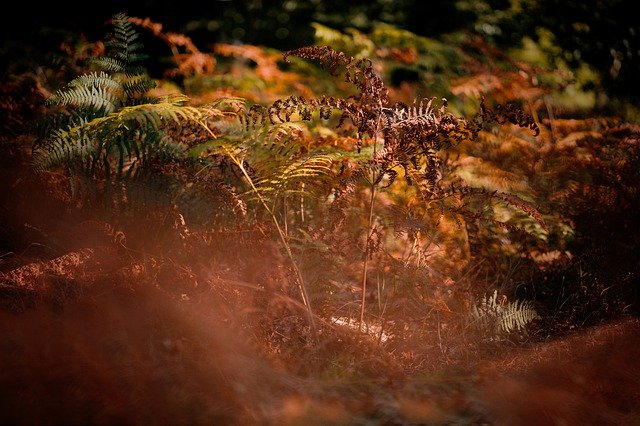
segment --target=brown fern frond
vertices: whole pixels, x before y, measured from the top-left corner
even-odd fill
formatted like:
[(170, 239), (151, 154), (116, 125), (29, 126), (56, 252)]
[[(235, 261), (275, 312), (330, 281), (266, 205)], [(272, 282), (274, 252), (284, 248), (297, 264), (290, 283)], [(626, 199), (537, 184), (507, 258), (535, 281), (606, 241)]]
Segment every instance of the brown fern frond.
[(278, 99), (270, 106), (268, 108), (269, 117), (272, 123), (281, 122), (286, 122), (290, 121), (293, 114), (295, 113), (299, 114), (301, 120), (310, 121), (312, 117), (312, 110), (315, 106), (315, 102), (308, 102), (304, 97), (293, 95), (283, 99)]
[(447, 112), (447, 100), (443, 98), (441, 108), (435, 109), (433, 105), (434, 98), (417, 100), (412, 105), (398, 104), (391, 108), (384, 110), (384, 129), (387, 139), (400, 141), (400, 145), (414, 144), (425, 152), (436, 151), (456, 145), (464, 140), (474, 140), (477, 134), (477, 129), (473, 123), (469, 123), (463, 118), (454, 116)]
[(184, 77), (196, 74), (210, 74), (215, 70), (216, 64), (216, 59), (212, 56), (204, 53), (200, 51), (189, 37), (181, 34), (170, 32), (164, 32), (162, 24), (157, 23), (148, 18), (129, 17), (129, 22), (147, 30), (167, 44), (171, 51), (173, 59), (178, 68), (167, 71), (167, 77), (174, 77), (179, 75)]
[(346, 56), (343, 52), (337, 51), (328, 46), (307, 46), (291, 50), (284, 53), (283, 58), (285, 62), (289, 62), (289, 56), (296, 56), (305, 59), (316, 59), (320, 61), (323, 68), (328, 68), (331, 75), (337, 76), (337, 70), (342, 66), (348, 66), (354, 59)]
[(514, 194), (505, 193), (501, 192), (496, 192), (492, 195), (501, 200), (506, 204), (520, 210), (524, 212), (534, 219), (542, 228), (546, 230), (547, 226), (544, 219), (542, 214), (537, 207)]
[(499, 124), (511, 123), (523, 128), (528, 128), (534, 132), (534, 136), (538, 136), (540, 132), (539, 126), (531, 115), (525, 113), (520, 106), (513, 104), (497, 105), (494, 110), (485, 104), (485, 100), (484, 96), (481, 100), (480, 110), (476, 116), (475, 120), (480, 123), (486, 123), (495, 122)]
[[(356, 86), (360, 95), (351, 97), (346, 101), (341, 102), (341, 106), (347, 111), (347, 115), (356, 126), (360, 134), (367, 134), (372, 135), (376, 133), (379, 124), (378, 120), (382, 107), (388, 105), (388, 92), (382, 80), (376, 73), (369, 59), (356, 59), (352, 57), (348, 57), (342, 52), (336, 51), (328, 46), (308, 46), (285, 52), (283, 60), (288, 61), (289, 56), (297, 56), (304, 59), (314, 59), (319, 60), (323, 68), (328, 68), (331, 75), (338, 75), (339, 68), (344, 67), (345, 81)], [(331, 100), (331, 98), (324, 98), (324, 102)]]
[(253, 104), (249, 109), (246, 114), (245, 130), (248, 130), (253, 127), (257, 127), (262, 125), (269, 120), (273, 124), (275, 122), (271, 115), (270, 111), (265, 107), (259, 104)]
[(255, 72), (258, 77), (265, 81), (270, 82), (284, 79), (287, 81), (291, 80), (290, 76), (279, 68), (278, 63), (281, 58), (281, 54), (269, 51), (261, 47), (244, 44), (217, 43), (213, 46), (215, 54), (232, 57), (250, 61), (255, 62)]

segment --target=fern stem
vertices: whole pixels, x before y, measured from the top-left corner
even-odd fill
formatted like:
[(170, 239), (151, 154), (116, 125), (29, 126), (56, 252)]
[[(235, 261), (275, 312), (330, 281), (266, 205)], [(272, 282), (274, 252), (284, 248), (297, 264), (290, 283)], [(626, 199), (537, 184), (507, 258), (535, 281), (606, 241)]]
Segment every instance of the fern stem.
[(268, 205), (255, 186), (253, 181), (244, 167), (243, 162), (238, 159), (230, 152), (226, 150), (228, 155), (239, 168), (257, 196), (260, 202), (271, 217), (276, 228), (280, 239), (284, 247), (288, 257), (294, 269), (296, 276), (303, 304), (306, 308), (310, 327), (313, 336), (317, 337), (317, 331), (314, 317), (307, 289), (301, 272), (294, 257), (287, 239), (285, 232), (280, 225), (274, 212)]
[[(280, 239), (294, 270), (297, 279), (302, 301), (307, 310), (308, 319), (312, 335), (317, 338), (317, 331), (314, 316), (304, 279), (292, 252), (286, 236), (285, 232), (280, 225), (276, 216), (256, 187), (253, 181), (244, 166), (243, 162), (239, 159), (229, 150), (224, 148), (226, 154), (239, 168), (246, 179), (262, 205), (271, 217), (276, 227)], [(199, 123), (212, 137), (216, 137), (214, 134), (204, 122)]]
[[(373, 228), (373, 209), (375, 198), (375, 176), (375, 172), (372, 180), (370, 202), (368, 217), (367, 234), (365, 243), (363, 264), (362, 279), (362, 290), (361, 301), (360, 318), (359, 329), (361, 332), (364, 322), (364, 316), (366, 301), (367, 274), (370, 243), (372, 236)], [(374, 154), (375, 152), (375, 144), (374, 146)]]
[[(364, 252), (362, 279), (362, 289), (359, 326), (359, 331), (362, 332), (364, 321), (364, 316), (366, 304), (367, 277), (368, 261), (370, 250), (370, 246), (373, 230), (373, 217), (374, 205), (376, 194), (376, 175), (375, 168), (372, 168), (371, 185), (371, 193), (369, 202), (369, 206), (367, 230)], [(372, 157), (375, 161), (377, 150), (377, 141), (378, 131), (381, 123), (379, 114), (375, 131), (372, 138), (373, 142), (373, 150)]]

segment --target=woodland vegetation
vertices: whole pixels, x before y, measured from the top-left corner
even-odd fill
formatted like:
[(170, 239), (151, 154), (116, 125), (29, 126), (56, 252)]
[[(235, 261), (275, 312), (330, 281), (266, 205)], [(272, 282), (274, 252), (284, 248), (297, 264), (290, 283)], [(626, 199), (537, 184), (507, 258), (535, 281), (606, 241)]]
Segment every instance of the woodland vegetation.
[[(27, 71), (14, 64), (0, 86), (3, 222), (0, 238), (1, 384), (7, 392), (0, 402), (2, 424), (628, 424), (640, 420), (638, 348), (640, 130), (636, 106), (624, 99), (601, 109), (592, 87), (596, 74), (553, 61), (533, 40), (509, 51), (476, 34), (457, 31), (439, 39), (422, 36), (390, 24), (375, 23), (368, 31), (340, 30), (315, 22), (313, 43), (284, 51), (260, 45), (220, 42), (204, 47), (150, 19), (115, 13), (99, 41), (79, 36), (52, 53), (51, 64)], [(161, 75), (150, 76), (143, 34), (166, 47)], [(544, 381), (555, 376), (565, 379), (558, 391)]]

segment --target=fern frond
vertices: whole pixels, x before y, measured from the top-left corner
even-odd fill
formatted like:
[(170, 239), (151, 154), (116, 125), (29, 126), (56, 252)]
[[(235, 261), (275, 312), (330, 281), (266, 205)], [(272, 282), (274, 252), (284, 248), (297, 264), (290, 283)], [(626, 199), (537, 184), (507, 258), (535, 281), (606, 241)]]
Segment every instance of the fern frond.
[(113, 17), (114, 33), (105, 44), (106, 49), (104, 57), (89, 59), (89, 64), (94, 66), (98, 70), (80, 76), (74, 79), (64, 88), (57, 91), (45, 101), (50, 105), (68, 106), (76, 109), (81, 116), (90, 119), (100, 115), (105, 115), (116, 111), (123, 106), (150, 102), (144, 96), (150, 89), (154, 88), (156, 84), (139, 64), (143, 57), (137, 53), (142, 47), (140, 43), (136, 43), (138, 36), (125, 14), (118, 14)]
[(532, 116), (524, 112), (522, 108), (514, 104), (500, 104), (493, 108), (487, 107), (484, 96), (481, 100), (480, 110), (474, 119), (474, 122), (481, 126), (483, 122), (486, 123), (496, 122), (500, 124), (510, 123), (523, 128), (528, 128), (533, 131), (534, 136), (538, 136), (540, 132), (540, 128)]
[(110, 74), (123, 74), (127, 72), (126, 64), (125, 64), (119, 59), (113, 57), (107, 56), (97, 57), (91, 58), (87, 60), (87, 64), (103, 71)]
[(311, 195), (310, 191), (313, 186), (319, 184), (321, 178), (331, 174), (334, 160), (333, 155), (312, 155), (307, 157), (285, 162), (276, 168), (269, 171), (268, 175), (260, 176), (254, 181), (256, 189), (264, 199), (273, 200), (283, 196), (298, 195)]
[(40, 170), (51, 168), (68, 162), (79, 161), (84, 164), (88, 160), (92, 169), (98, 166), (98, 162), (112, 162), (108, 159), (115, 160), (115, 174), (121, 174), (127, 161), (134, 160), (142, 161), (151, 157), (153, 152), (160, 158), (179, 158), (186, 154), (186, 146), (172, 141), (161, 134), (161, 129), (169, 122), (191, 121), (204, 126), (204, 122), (210, 113), (207, 109), (183, 106), (184, 97), (173, 98), (156, 104), (147, 104), (125, 107), (118, 111), (65, 130), (59, 130), (35, 153), (33, 162), (36, 168)]
[(94, 145), (93, 138), (89, 135), (78, 130), (74, 131), (73, 139), (69, 137), (67, 131), (61, 130), (55, 130), (52, 134), (48, 142), (42, 148), (35, 150), (32, 163), (36, 171), (42, 171), (54, 168), (61, 164), (73, 163), (79, 159), (86, 159), (91, 157), (94, 151)]
[(497, 200), (504, 204), (527, 214), (539, 224), (543, 229), (547, 229), (544, 217), (537, 207), (531, 203), (514, 194), (497, 191), (493, 191), (482, 188), (451, 184), (450, 188), (442, 189), (438, 196), (445, 198), (459, 196), (465, 199), (472, 197), (478, 197), (485, 200)]
[(293, 194), (303, 194), (309, 195), (312, 188), (320, 183), (322, 177), (331, 173), (335, 158), (335, 154), (310, 151), (301, 143), (304, 139), (304, 128), (298, 123), (288, 122), (272, 124), (262, 119), (251, 118), (248, 113), (237, 115), (235, 120), (223, 121), (224, 125), (214, 124), (218, 130), (225, 130), (224, 134), (192, 150), (200, 152), (200, 158), (234, 155), (235, 161), (241, 161), (249, 173), (254, 184), (254, 188), (247, 188), (244, 192), (249, 198), (258, 196), (273, 203), (281, 197)]
[(114, 111), (119, 107), (125, 91), (123, 85), (104, 72), (97, 73), (92, 73), (83, 75), (71, 81), (65, 89), (58, 90), (45, 101), (49, 105), (68, 105), (79, 108), (87, 108), (102, 111), (107, 114)]
[(129, 70), (132, 66), (138, 66), (143, 60), (147, 58), (146, 54), (142, 53), (143, 46), (141, 42), (137, 42), (139, 35), (130, 21), (128, 16), (123, 13), (116, 13), (111, 20), (112, 28), (113, 32), (107, 35), (108, 39), (105, 42), (105, 47), (111, 57), (121, 62), (125, 66), (125, 70)]
[(528, 324), (536, 320), (541, 318), (535, 309), (531, 301), (523, 301), (517, 300), (513, 302), (506, 302), (505, 298), (498, 299), (497, 289), (491, 296), (486, 295), (480, 300), (478, 304), (471, 306), (468, 316), (471, 326), (475, 329), (485, 333), (494, 335), (501, 332), (508, 333), (525, 329)]
[(142, 102), (148, 101), (143, 96), (152, 89), (156, 87), (156, 83), (145, 73), (138, 73), (132, 74), (128, 73), (120, 77), (120, 82), (125, 91), (127, 98), (132, 100), (142, 96)]
[(506, 170), (502, 167), (500, 167), (493, 161), (473, 156), (464, 156), (454, 163), (454, 167), (453, 174), (470, 186), (481, 187), (490, 190), (495, 190), (503, 192), (511, 192), (521, 194), (530, 194), (532, 190), (526, 179), (522, 174), (515, 171)]
[[(373, 134), (375, 125), (375, 115), (379, 115), (379, 109), (388, 104), (388, 92), (382, 80), (374, 70), (370, 59), (357, 59), (349, 56), (328, 46), (308, 46), (285, 52), (283, 59), (287, 62), (290, 56), (297, 56), (304, 59), (317, 59), (323, 68), (328, 68), (331, 75), (337, 75), (339, 70), (344, 68), (345, 81), (356, 86), (359, 92), (357, 102), (360, 107), (355, 115), (351, 117), (362, 134)], [(378, 109), (378, 113), (373, 112)]]
[(499, 318), (499, 323), (501, 330), (507, 333), (514, 331), (518, 331), (522, 330), (531, 322), (541, 318), (534, 307), (533, 302), (516, 300), (507, 304), (502, 311)]

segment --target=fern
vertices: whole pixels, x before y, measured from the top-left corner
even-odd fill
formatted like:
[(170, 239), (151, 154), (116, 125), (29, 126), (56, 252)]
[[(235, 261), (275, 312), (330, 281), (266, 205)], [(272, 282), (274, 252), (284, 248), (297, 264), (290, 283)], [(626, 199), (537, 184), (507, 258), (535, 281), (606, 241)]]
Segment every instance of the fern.
[(471, 327), (478, 330), (489, 334), (504, 333), (523, 330), (531, 322), (540, 318), (531, 301), (522, 301), (518, 300), (511, 302), (506, 302), (506, 299), (499, 299), (497, 291), (495, 289), (492, 295), (481, 298), (478, 304), (471, 306), (468, 317)]
[(127, 163), (133, 162), (139, 165), (152, 160), (175, 158), (180, 159), (186, 155), (186, 146), (167, 137), (161, 130), (162, 126), (171, 121), (180, 122), (181, 120), (201, 123), (208, 115), (208, 111), (182, 105), (187, 98), (179, 95), (154, 104), (145, 104), (125, 107), (117, 111), (66, 130), (58, 130), (52, 134), (43, 147), (35, 152), (33, 162), (37, 170), (51, 169), (60, 165), (82, 164), (81, 169), (88, 173), (94, 173), (98, 170), (103, 170), (107, 177), (112, 174), (121, 175), (124, 171)]
[(140, 64), (148, 57), (143, 51), (144, 46), (138, 41), (139, 35), (134, 28), (130, 18), (124, 13), (117, 13), (112, 16), (111, 23), (114, 32), (108, 34), (105, 43), (105, 48), (108, 54), (105, 58), (94, 58), (92, 62), (101, 68), (107, 69), (111, 72), (122, 73), (129, 75), (138, 75), (146, 73), (144, 69)]
[[(373, 242), (375, 216), (373, 207), (376, 187), (390, 187), (401, 175), (408, 185), (416, 187), (415, 195), (432, 211), (430, 217), (449, 215), (462, 227), (462, 217), (475, 222), (482, 217), (482, 206), (496, 202), (522, 211), (544, 228), (545, 224), (542, 216), (534, 205), (513, 194), (471, 187), (445, 179), (446, 169), (442, 154), (466, 141), (473, 142), (485, 124), (495, 122), (501, 125), (508, 123), (531, 130), (536, 136), (539, 130), (534, 120), (515, 105), (500, 106), (490, 109), (481, 100), (479, 113), (470, 120), (449, 113), (446, 98), (437, 107), (433, 99), (416, 100), (412, 104), (392, 103), (383, 81), (374, 71), (371, 60), (350, 57), (327, 46), (308, 46), (285, 53), (285, 60), (293, 55), (308, 59), (315, 59), (333, 75), (343, 74), (346, 82), (357, 88), (357, 93), (345, 99), (327, 96), (311, 99), (292, 97), (272, 105), (268, 112), (271, 122), (285, 122), (296, 116), (306, 120), (316, 112), (321, 119), (328, 119), (335, 110), (342, 112), (337, 127), (349, 125), (355, 130), (358, 152), (368, 143), (368, 157), (357, 161), (352, 172), (345, 180), (334, 203), (337, 210), (347, 207), (353, 196), (358, 194), (358, 181), (366, 181), (370, 191), (370, 212), (364, 258), (370, 258), (373, 248), (382, 246)], [(483, 201), (478, 212), (469, 210), (469, 198)], [(491, 222), (510, 230), (515, 229), (510, 225), (487, 217)], [(366, 279), (366, 259), (363, 273)]]
[(531, 322), (541, 318), (538, 314), (531, 301), (524, 301), (516, 300), (516, 301), (508, 303), (500, 315), (500, 327), (503, 331), (508, 333), (515, 330), (522, 330)]
[[(224, 114), (212, 106), (189, 107), (190, 98), (184, 95), (150, 96), (148, 91), (156, 86), (141, 64), (146, 55), (142, 54), (137, 34), (125, 14), (116, 14), (111, 21), (114, 29), (105, 42), (105, 56), (88, 60), (93, 70), (72, 80), (68, 85), (46, 100), (53, 113), (43, 121), (41, 138), (34, 144), (33, 166), (37, 172), (62, 169), (68, 172), (72, 195), (83, 202), (99, 201), (121, 213), (163, 205), (181, 205), (195, 217), (207, 216), (202, 212), (213, 212), (212, 204), (219, 200), (208, 197), (200, 186), (191, 186), (183, 177), (194, 164), (188, 153), (189, 146), (179, 129), (194, 128), (199, 134), (211, 139), (212, 133), (207, 129), (208, 122)], [(212, 186), (220, 183), (209, 181)]]
[(273, 210), (288, 197), (296, 197), (298, 200), (314, 196), (314, 189), (324, 191), (323, 180), (329, 178), (333, 173), (333, 165), (336, 158), (334, 154), (318, 150), (309, 149), (304, 143), (306, 139), (304, 127), (295, 122), (271, 123), (265, 118), (266, 112), (261, 113), (257, 112), (258, 108), (247, 108), (244, 103), (232, 100), (219, 100), (232, 106), (233, 112), (230, 119), (217, 121), (213, 126), (222, 135), (214, 139), (191, 149), (190, 154), (204, 160), (226, 164), (226, 160), (232, 158), (240, 162), (247, 171), (254, 186), (250, 187), (243, 180), (228, 183), (237, 185), (237, 192), (249, 201), (255, 201), (259, 198), (263, 199)]
[(106, 114), (116, 111), (121, 107), (143, 103), (149, 100), (145, 95), (148, 91), (156, 86), (155, 82), (147, 75), (145, 68), (141, 65), (147, 56), (141, 52), (143, 45), (137, 41), (138, 35), (126, 14), (119, 13), (114, 15), (111, 21), (113, 28), (113, 33), (107, 35), (105, 43), (105, 56), (88, 59), (87, 65), (97, 70), (80, 76), (71, 81), (66, 87), (57, 91), (46, 101), (48, 105), (70, 106), (88, 114), (96, 112)]
[[(393, 236), (410, 239), (411, 253), (405, 260), (416, 258), (417, 276), (426, 270), (427, 247), (444, 239), (436, 228), (447, 221), (446, 214), (462, 228), (464, 220), (477, 221), (494, 203), (508, 206), (542, 223), (541, 216), (530, 202), (508, 192), (465, 186), (463, 182), (448, 177), (447, 152), (463, 143), (475, 141), (483, 126), (488, 122), (507, 123), (536, 131), (533, 120), (513, 107), (481, 107), (480, 113), (470, 121), (449, 111), (447, 99), (419, 98), (409, 103), (393, 102), (384, 81), (369, 58), (351, 56), (327, 46), (307, 46), (284, 53), (285, 62), (294, 56), (317, 61), (333, 76), (342, 76), (349, 95), (290, 96), (276, 100), (265, 106), (238, 98), (223, 98), (207, 106), (189, 107), (190, 98), (180, 95), (162, 98), (149, 97), (150, 80), (140, 68), (139, 44), (127, 18), (119, 15), (112, 20), (116, 27), (106, 56), (90, 63), (97, 69), (75, 79), (49, 100), (49, 105), (65, 108), (71, 120), (50, 133), (36, 150), (33, 163), (39, 171), (64, 166), (84, 185), (87, 177), (96, 184), (90, 190), (103, 191), (110, 203), (129, 208), (141, 199), (143, 205), (153, 206), (153, 191), (162, 194), (162, 202), (194, 213), (186, 219), (205, 217), (222, 228), (234, 222), (225, 217), (225, 213), (249, 226), (270, 221), (295, 271), (302, 299), (313, 324), (312, 297), (326, 296), (327, 283), (319, 283), (315, 293), (309, 295), (304, 267), (314, 269), (314, 261), (304, 251), (308, 249), (319, 252), (321, 247), (336, 248), (325, 253), (351, 266), (362, 261), (361, 278), (361, 325), (363, 321), (368, 271), (399, 271)], [(260, 55), (251, 49), (218, 48), (232, 56), (263, 59), (260, 72), (268, 72), (275, 63), (271, 55)], [(330, 139), (323, 139), (312, 133), (319, 128), (333, 127)], [(522, 321), (519, 304), (508, 316), (516, 318), (516, 328)], [(509, 226), (486, 214), (486, 218), (510, 230)], [(388, 223), (394, 228), (394, 235), (385, 228)], [(405, 212), (404, 217), (393, 218), (397, 212)]]
[(121, 178), (125, 172), (131, 174), (146, 163), (186, 158), (186, 146), (170, 137), (162, 128), (173, 122), (192, 122), (206, 128), (204, 121), (213, 114), (211, 109), (186, 106), (190, 99), (183, 95), (151, 98), (147, 96), (147, 91), (155, 85), (138, 63), (146, 56), (139, 52), (141, 45), (136, 42), (137, 36), (125, 14), (116, 14), (113, 18), (114, 31), (107, 43), (106, 57), (91, 60), (89, 64), (102, 68), (99, 72), (90, 72), (74, 79), (64, 88), (53, 94), (47, 101), (49, 106), (58, 105), (72, 110), (71, 115), (64, 112), (57, 114), (68, 116), (67, 127), (61, 126), (49, 133), (43, 140), (36, 143), (33, 163), (38, 171), (66, 165), (76, 172), (81, 172), (94, 177), (109, 179), (114, 176)]
[(124, 94), (124, 89), (123, 84), (102, 71), (99, 73), (94, 73), (86, 74), (75, 79), (69, 83), (66, 89), (58, 91), (46, 100), (48, 104), (69, 105), (75, 107), (107, 113), (113, 112), (119, 108)]

